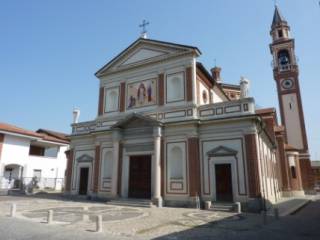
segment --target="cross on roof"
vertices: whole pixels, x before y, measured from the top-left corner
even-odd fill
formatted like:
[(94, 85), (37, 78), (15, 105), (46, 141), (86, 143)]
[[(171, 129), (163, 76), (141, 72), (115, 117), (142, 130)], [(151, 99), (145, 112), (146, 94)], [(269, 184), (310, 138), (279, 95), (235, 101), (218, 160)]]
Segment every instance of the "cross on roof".
[(144, 19), (141, 25), (140, 23), (139, 27), (143, 28), (142, 29), (141, 33), (142, 37), (146, 38), (146, 32), (147, 34), (146, 26), (149, 25), (149, 22), (145, 20)]

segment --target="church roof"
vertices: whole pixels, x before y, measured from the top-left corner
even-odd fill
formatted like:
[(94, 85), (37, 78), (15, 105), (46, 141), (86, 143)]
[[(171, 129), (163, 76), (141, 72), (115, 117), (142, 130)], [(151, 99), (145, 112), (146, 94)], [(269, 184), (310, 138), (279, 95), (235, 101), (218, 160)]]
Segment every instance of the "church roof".
[(218, 84), (224, 89), (226, 89), (240, 91), (240, 85), (233, 84), (227, 83), (222, 83), (224, 82)]
[(272, 25), (271, 27), (273, 28), (282, 24), (287, 24), (287, 22), (283, 16), (282, 15), (277, 5), (275, 7), (275, 11), (274, 13)]
[(217, 86), (225, 97), (228, 99), (230, 98), (226, 95), (226, 94), (221, 85), (222, 84), (217, 84), (217, 82), (213, 79), (211, 75), (204, 66), (201, 62), (196, 62), (197, 70), (200, 70), (208, 79), (212, 84), (213, 86)]
[(98, 70), (95, 74), (97, 77), (102, 74), (110, 67), (116, 62), (124, 56), (126, 55), (126, 53), (135, 48), (139, 45), (142, 44), (151, 44), (166, 47), (177, 48), (187, 50), (194, 52), (198, 55), (201, 55), (201, 52), (197, 47), (193, 46), (180, 44), (169, 42), (162, 41), (151, 39), (141, 38), (139, 38), (121, 52), (106, 64)]
[(264, 108), (260, 109), (256, 109), (256, 114), (262, 115), (265, 114), (272, 114), (276, 112), (275, 108)]

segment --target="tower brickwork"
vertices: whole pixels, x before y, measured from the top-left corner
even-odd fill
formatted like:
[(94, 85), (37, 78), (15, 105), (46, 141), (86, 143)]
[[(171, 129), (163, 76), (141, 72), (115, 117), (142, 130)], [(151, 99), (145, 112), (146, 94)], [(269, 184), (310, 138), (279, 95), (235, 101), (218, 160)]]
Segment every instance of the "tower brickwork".
[(299, 82), (299, 69), (295, 52), (295, 41), (290, 34), (290, 27), (285, 19), (281, 14), (278, 7), (276, 5), (270, 33), (272, 37), (272, 42), (270, 45), (271, 54), (273, 55), (273, 72), (276, 83), (278, 95), (281, 118), (281, 122), (285, 127), (285, 138), (288, 144), (299, 150), (299, 157), (303, 187), (305, 191), (311, 190), (312, 186), (312, 179), (310, 159), (308, 148), (308, 144), (303, 111)]

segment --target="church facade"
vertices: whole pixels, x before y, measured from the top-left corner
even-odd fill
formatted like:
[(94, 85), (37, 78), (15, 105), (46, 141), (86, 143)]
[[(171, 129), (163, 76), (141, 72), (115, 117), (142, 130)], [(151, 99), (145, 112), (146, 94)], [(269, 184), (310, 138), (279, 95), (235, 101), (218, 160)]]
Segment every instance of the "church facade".
[(202, 54), (197, 47), (140, 38), (127, 48), (98, 71), (95, 76), (100, 80), (98, 115), (95, 120), (87, 122), (75, 122), (72, 126), (71, 142), (69, 151), (66, 178), (66, 193), (73, 195), (87, 195), (93, 197), (109, 199), (122, 198), (135, 198), (150, 199), (156, 206), (194, 206), (196, 199), (203, 201), (239, 202), (249, 210), (260, 210), (277, 201), (284, 195), (304, 195), (303, 191), (299, 157), (301, 151), (288, 144), (285, 126), (278, 125), (275, 109), (256, 109), (254, 98), (248, 97), (248, 81), (242, 77), (239, 85), (221, 83), (220, 68), (214, 67), (209, 73), (197, 59)]

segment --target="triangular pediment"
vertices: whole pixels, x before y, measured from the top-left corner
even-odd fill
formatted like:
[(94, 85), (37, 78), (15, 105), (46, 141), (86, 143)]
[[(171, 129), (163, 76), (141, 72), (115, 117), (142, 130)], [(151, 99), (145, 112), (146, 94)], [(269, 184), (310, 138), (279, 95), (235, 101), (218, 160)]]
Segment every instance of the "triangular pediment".
[(77, 158), (77, 162), (92, 162), (93, 161), (93, 157), (92, 157), (87, 154), (85, 154), (81, 155), (81, 156)]
[(195, 47), (160, 41), (140, 38), (123, 51), (117, 56), (95, 73), (97, 77), (123, 70), (155, 62), (161, 61), (175, 57), (181, 55), (187, 54), (189, 53), (198, 56), (200, 55), (200, 51)]
[(119, 121), (110, 128), (123, 128), (121, 129), (130, 128), (151, 127), (156, 126), (161, 126), (161, 122), (158, 121), (150, 117), (146, 116), (136, 113), (132, 113), (122, 120)]
[(131, 64), (137, 63), (143, 61), (149, 60), (156, 57), (167, 54), (171, 53), (169, 52), (153, 49), (144, 48), (140, 48), (130, 56), (121, 64), (121, 66)]
[(207, 154), (209, 157), (226, 156), (232, 156), (236, 155), (238, 151), (235, 150), (224, 146), (219, 146), (207, 152)]

